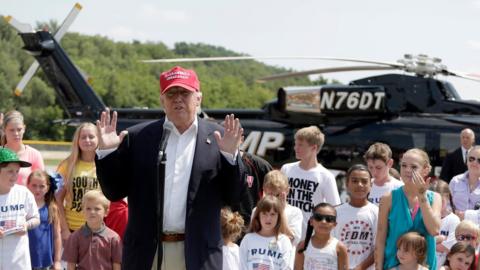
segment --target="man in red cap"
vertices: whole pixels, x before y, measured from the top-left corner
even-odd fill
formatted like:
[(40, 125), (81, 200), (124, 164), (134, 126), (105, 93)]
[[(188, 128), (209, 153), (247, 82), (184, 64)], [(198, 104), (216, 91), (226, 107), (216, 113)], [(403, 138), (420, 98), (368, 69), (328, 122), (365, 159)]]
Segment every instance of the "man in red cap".
[[(160, 120), (139, 124), (117, 135), (116, 128), (117, 115), (115, 111), (111, 119), (109, 110), (102, 113), (101, 118), (97, 123), (99, 134), (99, 147), (97, 163), (97, 175), (104, 193), (112, 201), (128, 196), (129, 206), (129, 221), (125, 235), (122, 269), (157, 269), (157, 262), (161, 261), (161, 269), (222, 269), (222, 240), (219, 214), (222, 203), (232, 204), (238, 203), (242, 191), (245, 187), (245, 182), (242, 176), (243, 166), (238, 154), (238, 150), (243, 132), (238, 119), (231, 115), (225, 116), (224, 129), (218, 125), (197, 117), (196, 112), (201, 103), (200, 83), (195, 72), (181, 67), (175, 67), (160, 76), (160, 97), (166, 116)], [(156, 197), (157, 198), (156, 186), (159, 177), (157, 162), (163, 134), (169, 134), (165, 149), (166, 157), (164, 189), (163, 199), (159, 210), (163, 210), (161, 225), (161, 233), (157, 233)], [(161, 258), (156, 255), (158, 247), (161, 252)]]

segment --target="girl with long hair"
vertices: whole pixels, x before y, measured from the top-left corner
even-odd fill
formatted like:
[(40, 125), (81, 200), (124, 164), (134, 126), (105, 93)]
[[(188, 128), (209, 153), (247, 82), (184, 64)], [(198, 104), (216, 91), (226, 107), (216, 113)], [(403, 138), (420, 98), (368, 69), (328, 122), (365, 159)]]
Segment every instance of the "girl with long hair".
[(81, 227), (86, 222), (82, 211), (81, 202), (84, 194), (90, 190), (100, 190), (100, 186), (97, 179), (95, 163), (95, 151), (98, 145), (98, 139), (96, 126), (91, 123), (82, 123), (76, 130), (73, 137), (71, 152), (69, 156), (61, 162), (57, 170), (64, 180), (64, 187), (57, 193), (56, 197), (60, 210), (62, 234), (62, 240), (67, 240), (71, 233)]
[(293, 269), (293, 249), (290, 239), (292, 236), (285, 219), (282, 203), (277, 197), (271, 196), (264, 196), (258, 203), (251, 222), (249, 232), (244, 237), (240, 246), (240, 269), (245, 270), (261, 269), (262, 266), (265, 269)]
[(52, 267), (52, 269), (61, 270), (61, 256), (62, 248), (60, 223), (58, 209), (54, 195), (56, 187), (55, 180), (44, 171), (40, 170), (34, 170), (29, 176), (27, 180), (27, 186), (34, 196), (35, 200), (37, 204), (40, 217), (40, 226), (28, 231), (29, 243), (32, 268), (37, 269), (42, 269)]

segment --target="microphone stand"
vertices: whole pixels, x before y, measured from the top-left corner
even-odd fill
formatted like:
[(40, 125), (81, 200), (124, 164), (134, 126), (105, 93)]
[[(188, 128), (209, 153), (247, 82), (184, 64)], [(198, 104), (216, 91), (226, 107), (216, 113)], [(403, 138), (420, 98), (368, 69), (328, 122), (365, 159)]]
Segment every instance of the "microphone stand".
[(157, 205), (156, 209), (157, 219), (157, 235), (158, 239), (157, 254), (157, 270), (161, 270), (162, 259), (163, 249), (162, 239), (163, 229), (163, 215), (164, 209), (163, 209), (165, 177), (166, 153), (165, 149), (161, 149), (158, 153), (157, 166), (157, 193)]

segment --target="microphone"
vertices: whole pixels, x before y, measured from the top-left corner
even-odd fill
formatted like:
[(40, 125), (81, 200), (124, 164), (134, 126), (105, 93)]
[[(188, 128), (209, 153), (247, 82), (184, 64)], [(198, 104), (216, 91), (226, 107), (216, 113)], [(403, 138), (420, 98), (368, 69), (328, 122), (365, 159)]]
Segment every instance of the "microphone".
[(163, 126), (163, 130), (162, 135), (159, 146), (159, 155), (165, 156), (164, 155), (164, 154), (166, 150), (168, 139), (172, 130), (173, 130), (173, 124), (170, 122), (165, 122)]

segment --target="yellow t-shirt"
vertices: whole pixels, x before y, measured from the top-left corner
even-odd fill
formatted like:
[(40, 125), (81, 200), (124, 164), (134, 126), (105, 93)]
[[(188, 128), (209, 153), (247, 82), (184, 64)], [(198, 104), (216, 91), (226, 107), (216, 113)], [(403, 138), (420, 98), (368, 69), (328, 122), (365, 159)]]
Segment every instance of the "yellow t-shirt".
[[(77, 163), (72, 173), (71, 179), (72, 185), (71, 199), (65, 197), (65, 214), (67, 223), (70, 230), (78, 230), (86, 221), (83, 213), (82, 212), (81, 202), (84, 194), (88, 191), (93, 190), (101, 190), (97, 179), (95, 162), (85, 162), (80, 160)], [(64, 163), (59, 166), (58, 171), (64, 178), (67, 173), (67, 164)]]

